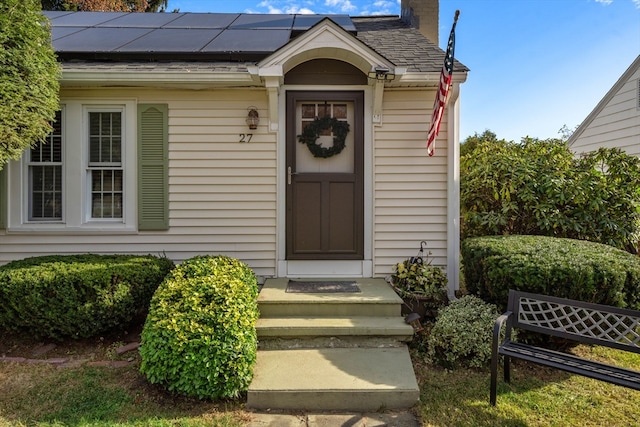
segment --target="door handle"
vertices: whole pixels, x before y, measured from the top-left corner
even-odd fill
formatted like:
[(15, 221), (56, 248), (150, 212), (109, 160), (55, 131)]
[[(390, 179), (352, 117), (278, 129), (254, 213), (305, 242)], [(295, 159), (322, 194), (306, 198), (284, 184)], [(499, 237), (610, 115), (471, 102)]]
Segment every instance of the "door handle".
[(287, 169), (287, 181), (288, 185), (291, 185), (292, 181), (292, 175), (297, 175), (297, 173), (296, 172), (292, 172), (292, 168), (289, 166)]

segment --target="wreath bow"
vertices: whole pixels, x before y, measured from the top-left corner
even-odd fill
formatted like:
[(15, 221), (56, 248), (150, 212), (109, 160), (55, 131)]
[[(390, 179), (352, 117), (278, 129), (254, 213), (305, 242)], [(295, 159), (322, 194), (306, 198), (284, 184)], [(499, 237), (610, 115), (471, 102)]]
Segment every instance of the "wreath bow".
[[(317, 117), (314, 121), (309, 123), (303, 130), (302, 134), (298, 136), (298, 142), (306, 144), (310, 152), (317, 158), (328, 158), (340, 153), (345, 147), (346, 137), (349, 131), (349, 123), (329, 116), (319, 118)], [(322, 132), (330, 128), (333, 134), (333, 145), (330, 147), (324, 147), (316, 142)]]

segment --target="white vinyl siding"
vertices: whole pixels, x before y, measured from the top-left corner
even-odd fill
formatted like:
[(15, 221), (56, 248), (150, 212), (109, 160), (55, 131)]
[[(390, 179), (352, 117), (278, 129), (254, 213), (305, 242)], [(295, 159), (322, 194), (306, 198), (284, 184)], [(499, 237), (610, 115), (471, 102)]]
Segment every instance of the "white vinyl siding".
[(631, 155), (640, 156), (640, 68), (638, 68), (602, 108), (572, 144), (571, 149), (577, 153), (594, 151), (601, 147), (614, 148), (619, 148)]
[(443, 117), (433, 157), (428, 156), (426, 150), (426, 135), (432, 110), (434, 91), (411, 91), (400, 90), (385, 92), (383, 107), (383, 125), (375, 128), (374, 165), (375, 174), (374, 183), (374, 276), (385, 276), (392, 273), (392, 265), (416, 254), (422, 240), (426, 241), (435, 265), (446, 266), (447, 250), (447, 114)]
[[(121, 97), (136, 97), (138, 104), (166, 104), (168, 108), (169, 130), (168, 140), (169, 174), (169, 228), (165, 230), (136, 231), (82, 230), (41, 233), (5, 233), (1, 235), (0, 264), (16, 259), (52, 253), (65, 254), (89, 252), (96, 253), (148, 253), (166, 256), (178, 262), (193, 256), (203, 254), (223, 254), (238, 258), (251, 266), (258, 275), (273, 276), (276, 272), (276, 133), (268, 132), (267, 96), (265, 90), (207, 90), (199, 91), (179, 90), (129, 89), (77, 90), (65, 89), (61, 95), (62, 100), (75, 97), (95, 99), (117, 99)], [(247, 109), (251, 104), (257, 106), (260, 114), (260, 123), (258, 129), (250, 131), (246, 123)], [(253, 134), (250, 142), (240, 142), (242, 134)]]
[[(193, 245), (189, 252), (179, 255), (184, 258), (201, 253), (221, 253), (244, 260), (260, 275), (275, 276), (276, 258), (276, 134), (267, 132), (268, 121), (266, 92), (259, 90), (214, 91), (205, 96), (190, 93), (169, 103), (170, 225), (169, 233), (183, 236), (188, 241), (200, 240), (203, 235), (209, 236), (203, 244)], [(261, 119), (258, 129), (250, 130), (245, 122), (248, 105), (257, 105)], [(247, 134), (252, 134), (250, 142), (239, 142), (248, 140)]]

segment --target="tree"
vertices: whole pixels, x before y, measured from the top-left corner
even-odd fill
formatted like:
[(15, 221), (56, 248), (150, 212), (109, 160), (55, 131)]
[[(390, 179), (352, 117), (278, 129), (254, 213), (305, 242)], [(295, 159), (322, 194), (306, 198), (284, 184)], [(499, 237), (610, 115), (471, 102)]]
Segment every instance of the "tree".
[[(472, 136), (466, 138), (461, 145), (460, 150), (460, 156), (466, 155), (472, 151), (476, 149), (479, 144), (485, 142), (492, 142), (496, 143), (499, 142), (495, 133), (487, 129), (481, 134), (476, 133)], [(501, 140), (503, 142), (507, 141)]]
[(558, 139), (540, 140), (526, 137), (519, 143), (489, 138), (482, 141), (471, 141), (477, 145), (461, 158), (461, 210), (463, 225), (463, 237), (490, 235), (521, 234), (542, 235), (588, 240), (606, 244), (633, 252), (640, 238), (640, 160), (617, 149), (601, 149), (578, 158), (570, 151), (565, 141)]
[(41, 0), (43, 10), (55, 10), (62, 11), (66, 10), (79, 11), (110, 11), (133, 12), (164, 12), (168, 4), (168, 0)]
[(50, 33), (46, 20), (40, 11), (40, 3), (35, 0), (1, 0), (0, 5), (0, 168), (11, 159), (19, 159), (25, 149), (42, 140), (50, 133), (51, 127), (50, 123), (59, 107), (59, 78), (60, 70), (50, 40)]

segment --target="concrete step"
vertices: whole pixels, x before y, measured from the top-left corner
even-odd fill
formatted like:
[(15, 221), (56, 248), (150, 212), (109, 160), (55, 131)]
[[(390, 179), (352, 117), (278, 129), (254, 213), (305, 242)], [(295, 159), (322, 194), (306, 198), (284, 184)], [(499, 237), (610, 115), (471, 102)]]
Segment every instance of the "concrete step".
[(262, 318), (285, 317), (354, 317), (358, 316), (371, 317), (387, 317), (400, 316), (402, 301), (388, 284), (382, 279), (353, 279), (362, 291), (358, 293), (286, 293), (288, 279), (284, 278), (268, 279), (265, 283), (258, 298), (259, 307)]
[(345, 337), (349, 336), (372, 337), (389, 337), (398, 341), (409, 341), (413, 334), (413, 328), (405, 323), (402, 317), (398, 316), (388, 317), (361, 317), (296, 317), (262, 318), (258, 319), (256, 327), (259, 339), (280, 338), (331, 337)]
[(384, 409), (403, 409), (412, 407), (419, 400), (419, 390), (407, 348), (407, 346), (389, 348), (335, 348), (291, 350), (258, 350), (257, 363), (254, 372), (254, 378), (248, 390), (247, 407), (257, 409), (318, 410), (376, 411)]

